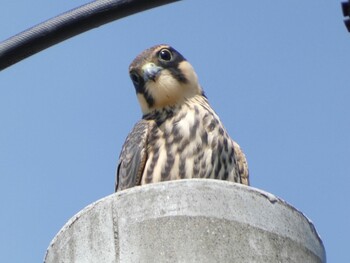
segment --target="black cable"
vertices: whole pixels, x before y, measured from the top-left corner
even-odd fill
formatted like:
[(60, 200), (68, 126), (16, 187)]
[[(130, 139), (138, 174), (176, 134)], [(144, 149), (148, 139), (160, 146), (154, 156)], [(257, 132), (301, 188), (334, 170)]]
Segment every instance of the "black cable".
[(64, 13), (26, 30), (0, 43), (0, 71), (24, 59), (49, 47), (74, 36), (112, 21), (155, 7), (178, 1), (180, 0), (97, 0)]
[(349, 2), (343, 2), (342, 5), (342, 10), (343, 14), (346, 19), (345, 18), (344, 22), (346, 26), (348, 31), (350, 32), (350, 0), (347, 1)]

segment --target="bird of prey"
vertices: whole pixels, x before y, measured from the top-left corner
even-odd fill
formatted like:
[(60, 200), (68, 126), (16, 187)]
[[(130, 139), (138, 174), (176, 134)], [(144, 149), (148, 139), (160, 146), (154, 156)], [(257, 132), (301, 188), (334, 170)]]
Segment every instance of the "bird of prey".
[(139, 185), (164, 181), (191, 178), (206, 178), (226, 180), (249, 185), (248, 168), (246, 158), (238, 144), (231, 139), (217, 115), (211, 107), (198, 81), (196, 73), (190, 63), (177, 51), (169, 45), (157, 45), (146, 50), (136, 57), (129, 67), (129, 74), (136, 90), (136, 94), (142, 110), (143, 116), (127, 137), (120, 155), (116, 178), (115, 190), (118, 191)]

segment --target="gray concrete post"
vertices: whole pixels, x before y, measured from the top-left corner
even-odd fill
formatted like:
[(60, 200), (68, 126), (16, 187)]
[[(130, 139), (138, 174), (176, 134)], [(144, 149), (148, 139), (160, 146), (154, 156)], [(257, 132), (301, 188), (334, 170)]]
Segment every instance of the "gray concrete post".
[(114, 263), (119, 262), (226, 262), (307, 263), (326, 262), (325, 249), (312, 223), (300, 212), (282, 200), (269, 193), (250, 187), (224, 181), (200, 179), (189, 179), (153, 184), (132, 188), (104, 198), (88, 206), (72, 218), (60, 231), (52, 241), (45, 256), (45, 263), (76, 262), (80, 263), (91, 262), (101, 263), (106, 262)]

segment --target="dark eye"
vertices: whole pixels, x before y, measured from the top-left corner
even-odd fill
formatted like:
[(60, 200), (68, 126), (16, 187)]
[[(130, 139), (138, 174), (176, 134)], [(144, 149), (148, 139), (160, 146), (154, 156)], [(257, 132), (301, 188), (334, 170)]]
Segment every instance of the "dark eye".
[(140, 79), (139, 75), (135, 72), (131, 72), (130, 75), (130, 76), (132, 80), (135, 85), (139, 85), (140, 83)]
[(160, 60), (166, 61), (167, 62), (171, 60), (172, 60), (172, 54), (170, 50), (166, 49), (162, 49), (161, 51), (160, 49), (159, 56), (158, 54)]

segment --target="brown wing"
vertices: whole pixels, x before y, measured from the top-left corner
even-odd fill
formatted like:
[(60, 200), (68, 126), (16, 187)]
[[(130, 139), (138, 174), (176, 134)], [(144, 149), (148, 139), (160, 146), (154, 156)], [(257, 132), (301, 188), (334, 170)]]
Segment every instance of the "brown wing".
[(115, 191), (118, 191), (135, 186), (140, 184), (141, 178), (146, 161), (147, 157), (147, 153), (146, 149), (147, 145), (147, 139), (149, 131), (149, 125), (148, 121), (144, 120), (140, 120), (134, 127), (127, 137), (122, 149), (119, 159), (119, 162), (117, 170), (115, 186)]
[(234, 143), (234, 147), (235, 153), (236, 163), (238, 167), (238, 174), (242, 184), (247, 185), (249, 185), (249, 173), (247, 161), (245, 156), (239, 145), (235, 142), (232, 143)]

